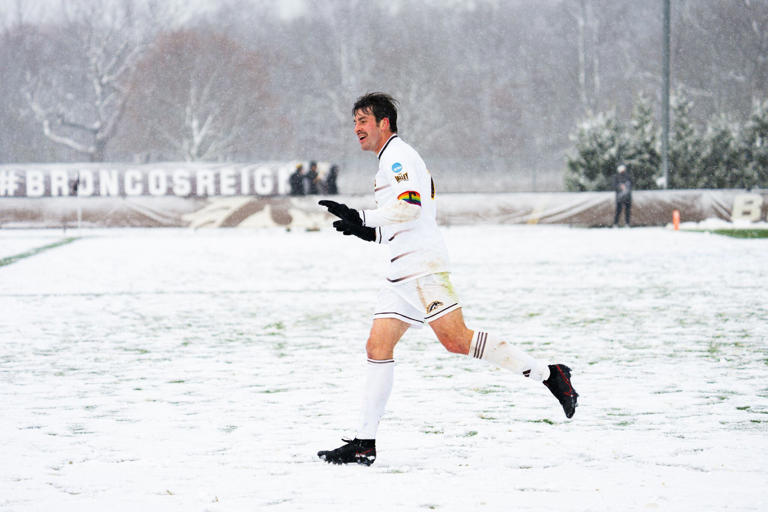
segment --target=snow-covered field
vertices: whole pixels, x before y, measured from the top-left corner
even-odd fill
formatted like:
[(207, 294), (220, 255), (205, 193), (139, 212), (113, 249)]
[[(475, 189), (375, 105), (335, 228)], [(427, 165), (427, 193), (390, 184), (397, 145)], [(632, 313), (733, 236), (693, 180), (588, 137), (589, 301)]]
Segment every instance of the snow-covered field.
[[(445, 229), (454, 264), (453, 280), (461, 296), (468, 325), (508, 337), (538, 357), (570, 364), (581, 399), (575, 417), (568, 421), (546, 388), (478, 361), (445, 353), (428, 329), (409, 331), (398, 347), (395, 388), (377, 442), (379, 457), (371, 468), (327, 466), (315, 457), (316, 450), (336, 447), (356, 422), (370, 313), (387, 257), (386, 249), (325, 231), (221, 230), (0, 231), (0, 327), (0, 511), (381, 511), (768, 510), (768, 240), (737, 239), (654, 228), (622, 229), (474, 225)], [(6, 258), (71, 237), (78, 239), (9, 263)]]

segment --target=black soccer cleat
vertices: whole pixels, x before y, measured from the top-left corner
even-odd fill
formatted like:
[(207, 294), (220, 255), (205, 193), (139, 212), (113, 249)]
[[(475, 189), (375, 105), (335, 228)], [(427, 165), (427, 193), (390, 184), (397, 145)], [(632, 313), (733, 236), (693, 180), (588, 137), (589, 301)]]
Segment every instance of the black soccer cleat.
[(578, 394), (572, 386), (570, 379), (571, 371), (569, 367), (561, 364), (549, 365), (550, 372), (550, 376), (547, 380), (543, 381), (544, 384), (558, 400), (562, 406), (567, 418), (571, 418), (574, 414), (577, 403)]
[(344, 464), (355, 463), (369, 466), (374, 463), (376, 456), (375, 439), (355, 439), (351, 440), (347, 439), (342, 439), (346, 444), (336, 449), (328, 451), (319, 451), (318, 456), (323, 460), (329, 463), (338, 464)]

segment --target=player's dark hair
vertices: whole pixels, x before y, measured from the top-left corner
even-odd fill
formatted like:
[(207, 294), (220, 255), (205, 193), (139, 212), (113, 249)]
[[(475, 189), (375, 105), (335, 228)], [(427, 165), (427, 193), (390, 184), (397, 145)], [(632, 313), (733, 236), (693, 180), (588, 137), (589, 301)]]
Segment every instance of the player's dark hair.
[(378, 124), (384, 117), (389, 119), (390, 130), (394, 133), (397, 133), (397, 108), (398, 102), (388, 94), (380, 92), (370, 92), (358, 98), (354, 105), (353, 114), (360, 110), (371, 113), (375, 118)]

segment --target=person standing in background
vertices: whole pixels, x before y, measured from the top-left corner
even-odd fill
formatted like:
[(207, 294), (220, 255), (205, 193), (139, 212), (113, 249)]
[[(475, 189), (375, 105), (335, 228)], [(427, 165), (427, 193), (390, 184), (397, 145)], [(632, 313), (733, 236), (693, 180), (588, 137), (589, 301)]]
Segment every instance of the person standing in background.
[(331, 166), (325, 182), (326, 186), (326, 193), (329, 195), (337, 195), (338, 193), (337, 181), (338, 175), (338, 165), (335, 164)]
[(319, 177), (317, 169), (317, 163), (311, 160), (309, 169), (305, 177), (306, 184), (305, 188), (307, 195), (317, 195), (319, 192), (318, 187), (318, 183)]
[(623, 208), (625, 215), (625, 226), (629, 227), (630, 225), (633, 181), (631, 176), (627, 169), (626, 165), (622, 164), (617, 167), (617, 172), (613, 180), (613, 184), (615, 192), (616, 204), (613, 226), (618, 228), (620, 216)]
[(303, 164), (299, 163), (296, 167), (294, 173), (291, 174), (289, 178), (290, 190), (290, 194), (293, 196), (301, 196), (305, 195), (304, 190)]

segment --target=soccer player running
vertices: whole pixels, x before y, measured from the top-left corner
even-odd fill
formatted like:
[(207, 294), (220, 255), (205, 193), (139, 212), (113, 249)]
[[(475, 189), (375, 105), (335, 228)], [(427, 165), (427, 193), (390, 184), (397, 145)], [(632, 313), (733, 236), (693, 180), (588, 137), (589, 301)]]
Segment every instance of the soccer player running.
[(397, 135), (397, 101), (385, 93), (369, 93), (359, 98), (353, 107), (354, 129), (362, 150), (375, 152), (379, 161), (374, 190), (376, 209), (359, 211), (328, 199), (318, 202), (338, 218), (333, 224), (337, 231), (372, 242), (389, 245), (391, 256), (386, 285), (379, 292), (372, 326), (366, 347), (368, 362), (360, 421), (355, 438), (336, 449), (317, 452), (320, 458), (330, 463), (342, 464), (351, 463), (371, 465), (376, 459), (375, 437), (393, 385), (395, 345), (410, 327), (421, 327), (427, 322), (447, 351), (484, 360), (544, 384), (560, 402), (567, 418), (574, 416), (578, 395), (570, 383), (570, 368), (561, 364), (547, 364), (523, 352), (504, 339), (485, 331), (471, 330), (465, 325), (458, 297), (450, 281), (447, 249), (437, 225), (434, 183), (420, 155)]

